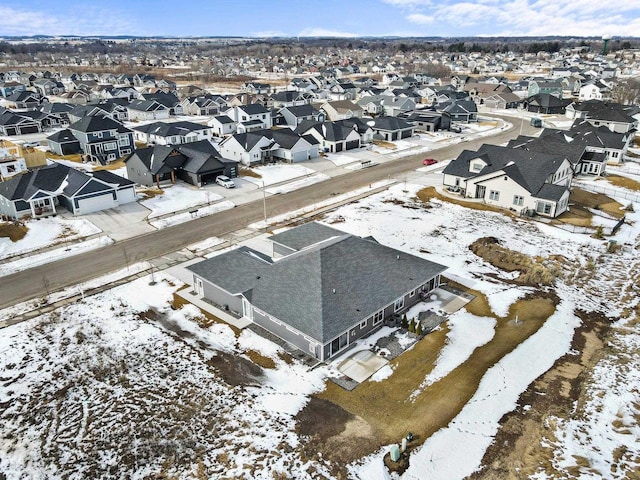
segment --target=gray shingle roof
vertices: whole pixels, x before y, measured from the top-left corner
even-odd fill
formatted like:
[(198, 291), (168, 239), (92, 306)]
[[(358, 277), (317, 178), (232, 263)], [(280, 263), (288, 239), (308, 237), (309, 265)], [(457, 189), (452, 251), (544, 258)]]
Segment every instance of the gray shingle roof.
[[(280, 241), (308, 247), (270, 264), (251, 254), (250, 249), (239, 250), (220, 255), (187, 268), (231, 293), (245, 293), (255, 307), (275, 317), (301, 332), (323, 343), (328, 342), (355, 324), (394, 302), (398, 298), (418, 287), (445, 270), (444, 266), (372, 241), (340, 232), (329, 227), (309, 227), (300, 235), (293, 233), (279, 236)], [(321, 237), (330, 237), (315, 245), (309, 245), (314, 232)]]

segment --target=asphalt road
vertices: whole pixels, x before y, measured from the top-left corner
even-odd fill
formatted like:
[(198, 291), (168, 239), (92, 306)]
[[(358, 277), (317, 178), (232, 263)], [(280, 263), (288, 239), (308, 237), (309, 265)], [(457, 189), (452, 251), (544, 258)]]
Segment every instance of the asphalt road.
[[(137, 262), (148, 260), (176, 251), (186, 246), (213, 236), (221, 236), (241, 229), (263, 218), (263, 200), (258, 200), (213, 215), (117, 242), (102, 248), (46, 264), (0, 278), (0, 309), (17, 303), (43, 296), (48, 293), (86, 281)], [(421, 166), (420, 160), (425, 157), (424, 153), (380, 164), (368, 169), (354, 171), (286, 194), (268, 197), (266, 201), (268, 217), (275, 216), (388, 178), (396, 178)], [(517, 136), (521, 130), (524, 135), (540, 131), (513, 118), (507, 120), (513, 123), (513, 127), (493, 136), (464, 142), (432, 151), (427, 155), (440, 160), (454, 158), (464, 149), (474, 150), (484, 143), (502, 144)]]

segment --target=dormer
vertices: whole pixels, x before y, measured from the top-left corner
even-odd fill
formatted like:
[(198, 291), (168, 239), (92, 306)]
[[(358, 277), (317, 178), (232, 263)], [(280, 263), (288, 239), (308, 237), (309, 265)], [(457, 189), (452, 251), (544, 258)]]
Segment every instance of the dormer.
[(470, 161), (469, 166), (469, 171), (472, 173), (479, 173), (483, 168), (487, 166), (486, 162), (480, 158), (475, 158)]

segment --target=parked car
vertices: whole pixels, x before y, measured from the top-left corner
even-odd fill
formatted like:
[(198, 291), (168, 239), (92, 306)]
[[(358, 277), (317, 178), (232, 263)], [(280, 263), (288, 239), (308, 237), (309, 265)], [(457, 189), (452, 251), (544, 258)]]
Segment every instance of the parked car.
[(436, 160), (432, 158), (426, 158), (422, 161), (423, 165), (428, 166), (433, 165), (437, 163), (437, 160)]
[(219, 175), (216, 179), (216, 183), (224, 187), (225, 188), (235, 188), (235, 183), (228, 177), (223, 175)]

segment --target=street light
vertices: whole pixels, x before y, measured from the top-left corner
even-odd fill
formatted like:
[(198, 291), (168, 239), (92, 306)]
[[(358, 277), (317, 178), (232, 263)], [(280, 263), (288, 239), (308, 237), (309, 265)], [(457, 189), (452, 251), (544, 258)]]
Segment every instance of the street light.
[(266, 193), (264, 179), (262, 179), (263, 199), (263, 209), (264, 217), (265, 229), (265, 233), (267, 230), (267, 219), (266, 200)]

